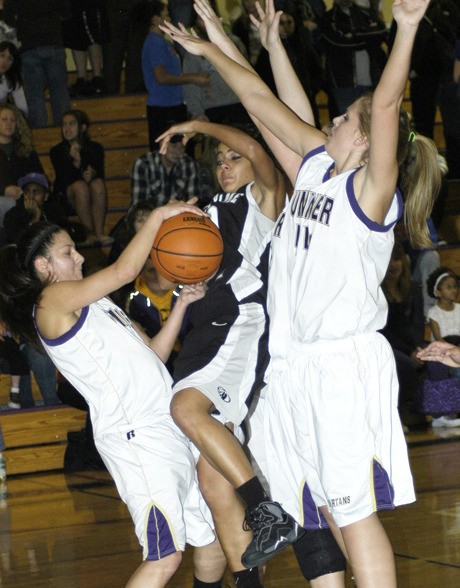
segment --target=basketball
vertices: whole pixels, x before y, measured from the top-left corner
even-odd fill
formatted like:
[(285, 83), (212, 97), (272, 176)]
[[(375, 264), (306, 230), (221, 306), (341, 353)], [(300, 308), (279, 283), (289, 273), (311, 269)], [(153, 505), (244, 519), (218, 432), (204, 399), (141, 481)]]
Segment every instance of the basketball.
[(157, 271), (168, 280), (180, 283), (194, 283), (206, 280), (216, 272), (221, 262), (223, 253), (223, 240), (219, 229), (209, 218), (189, 213), (182, 213), (164, 221), (158, 231), (152, 247), (151, 258)]

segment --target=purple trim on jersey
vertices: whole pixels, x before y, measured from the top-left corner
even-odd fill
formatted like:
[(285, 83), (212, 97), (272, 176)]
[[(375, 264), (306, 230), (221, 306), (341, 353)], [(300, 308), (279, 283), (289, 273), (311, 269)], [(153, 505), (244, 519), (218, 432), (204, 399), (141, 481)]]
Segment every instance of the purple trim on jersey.
[(324, 516), (315, 504), (308, 486), (305, 481), (302, 491), (302, 501), (303, 523), (304, 528), (312, 530), (317, 530), (320, 528), (330, 528)]
[[(297, 173), (295, 183), (297, 182), (297, 178), (299, 173), (306, 161), (315, 156), (324, 152), (325, 152), (325, 147), (326, 146), (322, 145), (316, 148), (315, 148), (307, 153), (302, 160), (301, 164)], [(328, 180), (329, 178), (330, 180), (330, 172), (334, 165), (334, 163), (333, 162), (326, 172), (323, 179), (323, 182)]]
[(398, 210), (397, 217), (394, 221), (387, 225), (383, 225), (371, 220), (365, 215), (356, 199), (353, 182), (354, 176), (360, 168), (358, 168), (351, 173), (347, 179), (346, 188), (347, 196), (350, 204), (356, 216), (371, 230), (377, 232), (387, 232), (392, 229), (401, 216), (402, 215), (403, 203), (399, 189), (396, 189), (396, 194), (398, 206)]
[(380, 463), (376, 460), (374, 460), (373, 465), (374, 493), (377, 509), (378, 510), (383, 510), (394, 509), (394, 489), (389, 479), (389, 477), (386, 471)]
[(159, 508), (153, 505), (152, 506), (148, 518), (146, 533), (146, 537), (148, 548), (146, 560), (159, 560), (177, 551), (177, 549), (167, 520)]
[[(84, 323), (88, 315), (89, 311), (89, 306), (87, 306), (82, 309), (80, 316), (75, 324), (71, 328), (71, 329), (62, 335), (54, 339), (50, 339), (46, 338), (41, 334), (36, 322), (35, 325), (38, 333), (42, 340), (50, 347), (62, 345), (71, 339), (80, 330)], [(35, 308), (34, 310), (34, 321), (35, 319)]]

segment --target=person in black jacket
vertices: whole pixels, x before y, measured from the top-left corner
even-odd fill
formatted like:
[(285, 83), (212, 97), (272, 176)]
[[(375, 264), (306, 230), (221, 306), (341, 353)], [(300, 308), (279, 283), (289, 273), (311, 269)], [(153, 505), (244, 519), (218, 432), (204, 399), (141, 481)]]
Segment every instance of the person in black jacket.
[(3, 220), (5, 213), (15, 205), (15, 200), (21, 196), (22, 189), (16, 184), (20, 178), (31, 172), (43, 173), (42, 165), (32, 143), (32, 134), (23, 115), (14, 105), (0, 105), (0, 227), (3, 227)]
[(59, 225), (67, 231), (71, 231), (70, 223), (62, 206), (52, 200), (49, 199), (49, 184), (46, 176), (40, 173), (32, 172), (23, 177), (18, 180), (18, 185), (22, 190), (22, 196), (16, 201), (16, 205), (5, 214), (4, 221), (5, 236), (8, 243), (17, 243), (25, 229), (32, 224), (41, 220), (48, 220)]
[(67, 208), (68, 213), (75, 211), (86, 232), (86, 243), (100, 242), (105, 245), (112, 241), (104, 235), (104, 228), (107, 205), (107, 196), (104, 178), (104, 149), (102, 145), (90, 140), (88, 132), (89, 120), (86, 114), (80, 110), (71, 110), (63, 114), (61, 122), (62, 141), (50, 149), (50, 157), (56, 175), (54, 185), (54, 193)]
[(330, 113), (331, 117), (344, 113), (349, 105), (366, 92), (374, 89), (378, 83), (386, 61), (386, 56), (381, 46), (386, 40), (387, 34), (385, 24), (369, 11), (356, 5), (352, 0), (334, 0), (334, 4), (321, 21), (321, 28), (323, 45), (326, 58), (326, 72), (331, 93), (335, 100), (338, 112)]

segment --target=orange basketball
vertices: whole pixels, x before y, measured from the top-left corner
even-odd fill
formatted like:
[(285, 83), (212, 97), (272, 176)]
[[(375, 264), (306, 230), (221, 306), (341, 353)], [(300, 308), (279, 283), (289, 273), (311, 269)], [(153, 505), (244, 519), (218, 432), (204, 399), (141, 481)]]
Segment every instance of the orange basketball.
[(219, 229), (209, 218), (189, 213), (183, 213), (172, 217), (163, 222), (156, 236), (152, 247), (151, 258), (157, 270), (162, 276), (171, 281), (181, 283), (194, 283), (206, 280), (214, 274), (221, 263), (223, 252), (223, 240)]

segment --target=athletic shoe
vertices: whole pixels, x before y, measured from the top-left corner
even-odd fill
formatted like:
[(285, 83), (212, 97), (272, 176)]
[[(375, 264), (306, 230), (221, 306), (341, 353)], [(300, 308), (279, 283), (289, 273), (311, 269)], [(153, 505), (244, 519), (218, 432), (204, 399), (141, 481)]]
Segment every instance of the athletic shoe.
[(247, 568), (253, 568), (264, 564), (272, 557), (286, 548), (293, 543), (303, 535), (305, 531), (277, 502), (268, 501), (264, 501), (255, 507), (247, 508), (245, 514), (245, 518), (247, 525), (253, 530), (253, 539), (243, 554), (241, 560), (242, 564)]
[(15, 393), (10, 393), (10, 398), (8, 403), (8, 407), (11, 409), (20, 409), (21, 405), (19, 401), (19, 394), (14, 392)]
[(447, 427), (451, 428), (452, 427), (460, 427), (460, 419), (451, 417), (449, 415), (446, 415), (435, 418), (433, 418), (430, 425), (434, 428), (442, 427), (446, 428)]

